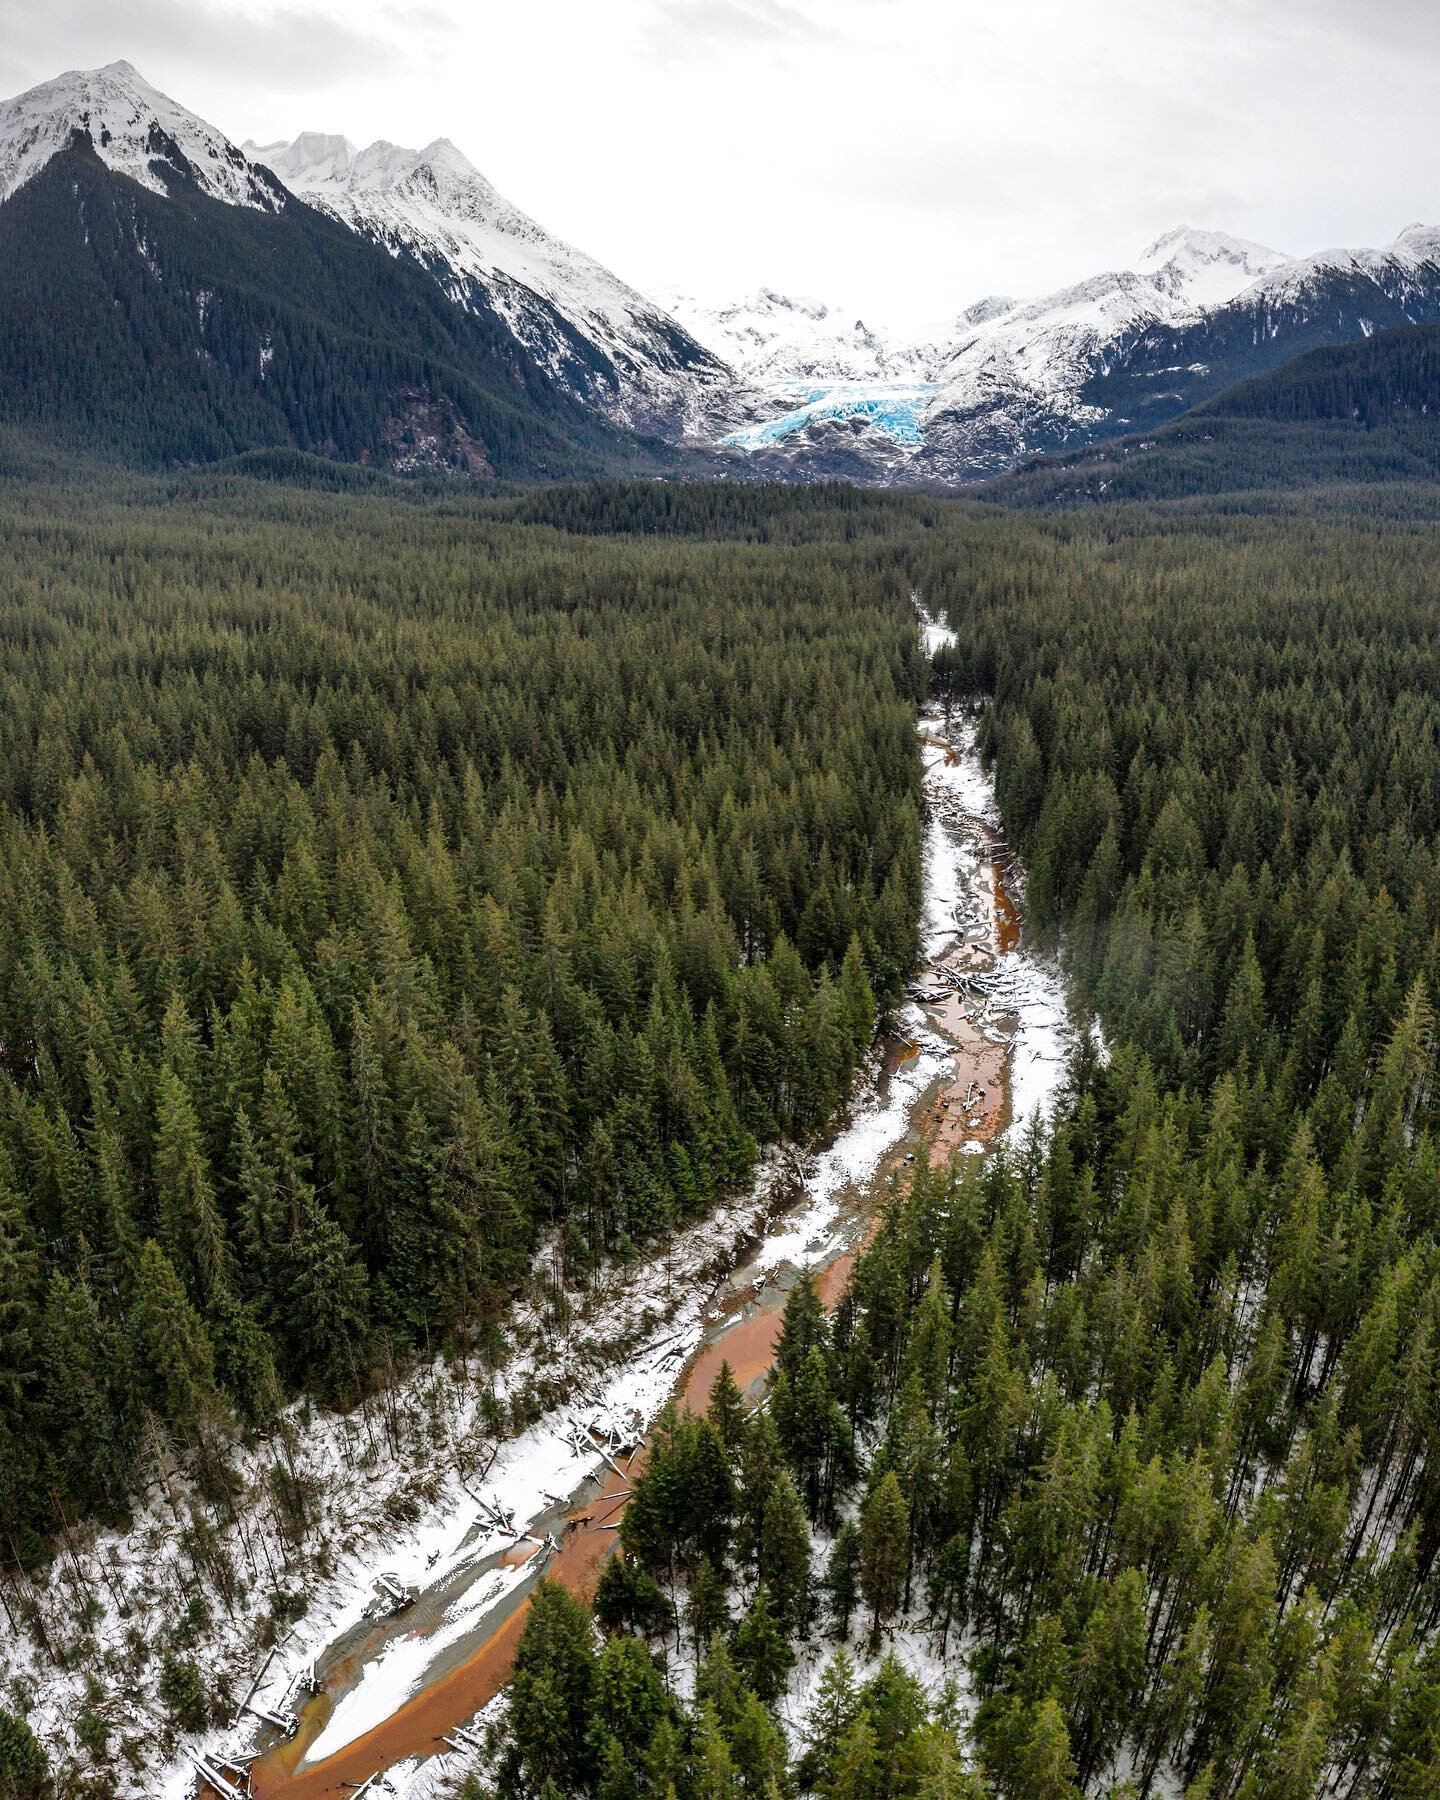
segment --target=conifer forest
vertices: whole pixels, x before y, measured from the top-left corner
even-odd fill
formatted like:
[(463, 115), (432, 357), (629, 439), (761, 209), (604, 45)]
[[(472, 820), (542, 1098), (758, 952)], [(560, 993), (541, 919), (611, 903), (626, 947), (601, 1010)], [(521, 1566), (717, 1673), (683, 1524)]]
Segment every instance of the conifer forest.
[[(432, 1365), (502, 1368), (512, 1310), (645, 1258), (712, 1215), (790, 1147), (824, 1144), (875, 1069), (919, 962), (926, 829), (920, 709), (973, 728), (1014, 864), (1026, 941), (1064, 976), (1075, 1043), (1048, 1118), (975, 1154), (896, 1160), (883, 1207), (833, 1294), (802, 1273), (788, 1290), (772, 1366), (758, 1383), (724, 1364), (698, 1403), (666, 1406), (627, 1465), (627, 1500), (590, 1580), (532, 1587), (504, 1695), (480, 1715), (452, 1792), (478, 1800), (1431, 1800), (1440, 1792), (1440, 666), (1436, 528), (1403, 491), (1365, 506), (1140, 502), (1064, 512), (830, 487), (620, 482), (513, 493), (339, 471), (289, 451), (199, 471), (64, 480), (0, 447), (0, 1582), (11, 1636), (43, 1635), (84, 1533), (122, 1533), (159, 1484), (219, 1516), (235, 1503), (234, 1459), (322, 1418), (361, 1415)], [(0, 1686), (0, 1800), (119, 1794), (120, 1731), (102, 1726), (113, 1680), (81, 1623)], [(158, 1724), (178, 1745), (237, 1706), (211, 1690), (195, 1629), (156, 1646)], [(37, 1688), (61, 1668), (91, 1672), (89, 1756), (60, 1755), (27, 1721)], [(948, 628), (928, 655), (916, 611)]]

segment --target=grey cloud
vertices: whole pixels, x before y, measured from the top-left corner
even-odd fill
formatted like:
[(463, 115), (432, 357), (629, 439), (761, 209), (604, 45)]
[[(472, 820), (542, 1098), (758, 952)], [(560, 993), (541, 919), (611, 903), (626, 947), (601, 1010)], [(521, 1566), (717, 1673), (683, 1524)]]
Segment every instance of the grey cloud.
[(433, 37), (452, 36), (460, 30), (459, 21), (441, 6), (426, 4), (407, 5), (393, 4), (382, 7), (379, 16), (408, 36), (417, 32), (428, 34)]
[(716, 49), (777, 49), (807, 47), (840, 41), (837, 32), (817, 15), (786, 0), (655, 0), (645, 33), (653, 50), (664, 56), (692, 56)]
[(274, 91), (311, 92), (363, 76), (402, 72), (414, 66), (421, 43), (404, 21), (411, 12), (444, 19), (435, 7), (392, 8), (396, 29), (379, 32), (361, 29), (314, 8), (291, 5), (242, 13), (227, 5), (194, 0), (128, 0), (119, 8), (110, 0), (59, 0), (46, 8), (10, 6), (0, 58), (0, 90), (7, 93), (44, 80), (66, 68), (89, 67), (122, 57), (135, 63), (142, 74), (163, 88), (192, 73), (211, 78), (218, 72), (263, 83)]
[(1432, 0), (1280, 0), (1272, 7), (1258, 9), (1242, 3), (1233, 7), (1234, 16), (1256, 29), (1306, 38), (1323, 33), (1407, 55), (1440, 50), (1440, 10)]

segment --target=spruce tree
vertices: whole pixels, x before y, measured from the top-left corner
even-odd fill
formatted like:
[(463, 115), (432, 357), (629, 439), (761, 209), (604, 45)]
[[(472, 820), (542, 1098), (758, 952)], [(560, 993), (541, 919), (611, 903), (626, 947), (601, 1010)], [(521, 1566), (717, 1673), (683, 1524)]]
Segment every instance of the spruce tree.
[(707, 1701), (701, 1708), (697, 1722), (691, 1764), (690, 1793), (694, 1800), (737, 1800), (741, 1791), (728, 1744), (720, 1728), (713, 1706)]
[(697, 1661), (703, 1656), (717, 1633), (723, 1632), (730, 1622), (727, 1587), (724, 1578), (708, 1559), (702, 1559), (689, 1585), (685, 1617)]
[(813, 1607), (809, 1533), (800, 1499), (787, 1472), (781, 1471), (774, 1480), (765, 1503), (758, 1574), (767, 1591), (777, 1617), (788, 1632), (807, 1636)]
[(710, 1390), (706, 1416), (718, 1434), (727, 1452), (734, 1456), (743, 1440), (745, 1421), (744, 1402), (727, 1358), (722, 1363)]
[(5, 1800), (46, 1800), (51, 1790), (48, 1774), (48, 1758), (27, 1722), (4, 1708), (0, 1708), (0, 1796)]
[(879, 1646), (882, 1629), (898, 1608), (903, 1591), (907, 1564), (908, 1510), (893, 1469), (883, 1475), (864, 1503), (860, 1523), (859, 1568), (861, 1591), (872, 1614), (870, 1641), (872, 1652)]
[(854, 1722), (859, 1709), (859, 1699), (856, 1688), (854, 1665), (844, 1646), (834, 1652), (824, 1668), (806, 1724), (805, 1748), (799, 1771), (806, 1786), (823, 1792), (831, 1777), (841, 1741)]
[(188, 1436), (215, 1405), (214, 1355), (209, 1337), (167, 1255), (154, 1240), (147, 1240), (141, 1250), (132, 1320), (135, 1361), (153, 1408), (166, 1423)]
[(515, 1756), (527, 1787), (537, 1790), (548, 1780), (567, 1791), (587, 1779), (592, 1769), (593, 1753), (590, 1723), (596, 1660), (591, 1621), (583, 1606), (563, 1586), (544, 1579), (534, 1589), (524, 1629), (517, 1646), (510, 1687), (510, 1730)]
[(840, 1738), (836, 1748), (827, 1782), (822, 1791), (826, 1800), (872, 1800), (880, 1789), (881, 1764), (875, 1731), (868, 1712), (862, 1709)]
[(824, 1583), (833, 1618), (836, 1635), (844, 1642), (848, 1640), (851, 1620), (860, 1592), (861, 1564), (861, 1532), (854, 1520), (846, 1520), (840, 1525), (827, 1560)]
[(735, 1663), (760, 1699), (768, 1704), (778, 1699), (796, 1656), (782, 1623), (772, 1607), (767, 1588), (762, 1584), (757, 1590), (754, 1600), (733, 1633), (732, 1646)]

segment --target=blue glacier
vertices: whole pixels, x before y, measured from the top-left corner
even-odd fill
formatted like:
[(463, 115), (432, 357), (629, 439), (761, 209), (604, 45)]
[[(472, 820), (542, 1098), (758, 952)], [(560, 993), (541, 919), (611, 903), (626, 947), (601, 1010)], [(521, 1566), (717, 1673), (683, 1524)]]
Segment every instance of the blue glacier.
[(919, 446), (925, 441), (921, 421), (926, 405), (937, 390), (937, 384), (891, 384), (850, 382), (825, 385), (776, 382), (770, 391), (790, 404), (787, 410), (775, 417), (730, 433), (723, 442), (748, 450), (773, 446), (815, 421), (862, 418), (900, 444)]

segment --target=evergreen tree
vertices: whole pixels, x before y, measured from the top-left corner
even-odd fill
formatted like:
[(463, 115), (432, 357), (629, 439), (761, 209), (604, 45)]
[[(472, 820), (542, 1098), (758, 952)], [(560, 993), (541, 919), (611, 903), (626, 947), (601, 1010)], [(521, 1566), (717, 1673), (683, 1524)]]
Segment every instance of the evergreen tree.
[(0, 1795), (5, 1800), (45, 1800), (52, 1790), (48, 1775), (48, 1758), (25, 1720), (4, 1709), (0, 1709)]
[(754, 1600), (733, 1633), (732, 1646), (736, 1664), (760, 1699), (768, 1704), (777, 1700), (796, 1655), (772, 1607), (767, 1589), (762, 1584), (757, 1591)]
[(1026, 1800), (1077, 1800), (1082, 1791), (1076, 1784), (1076, 1773), (1063, 1714), (1057, 1701), (1050, 1696), (1031, 1708), (1027, 1729), (1017, 1748), (1009, 1792)]
[(132, 1321), (136, 1365), (146, 1383), (151, 1402), (160, 1417), (183, 1433), (191, 1430), (211, 1410), (215, 1399), (214, 1362), (210, 1340), (165, 1252), (151, 1239), (142, 1246)]
[(690, 1790), (693, 1800), (733, 1800), (741, 1791), (728, 1744), (721, 1730), (713, 1707), (707, 1702), (701, 1708), (696, 1727)]
[(591, 1728), (598, 1750), (597, 1763), (603, 1766), (605, 1744), (617, 1741), (631, 1764), (635, 1764), (652, 1738), (666, 1707), (665, 1688), (659, 1671), (638, 1640), (625, 1634), (609, 1638), (594, 1661), (591, 1684)]
[(848, 1639), (851, 1619), (860, 1593), (861, 1565), (861, 1533), (854, 1521), (848, 1520), (841, 1525), (832, 1546), (825, 1571), (825, 1587), (834, 1619), (836, 1633), (843, 1642)]
[(230, 1281), (231, 1254), (193, 1104), (181, 1080), (171, 1069), (161, 1069), (156, 1083), (155, 1174), (160, 1233), (174, 1264), (185, 1272), (192, 1296), (201, 1306), (211, 1303)]
[(715, 1635), (724, 1631), (730, 1624), (728, 1592), (723, 1576), (708, 1559), (702, 1559), (690, 1584), (686, 1608), (686, 1623), (692, 1639), (697, 1660), (703, 1657)]
[(908, 1511), (893, 1469), (882, 1476), (862, 1507), (860, 1526), (859, 1569), (861, 1590), (872, 1614), (871, 1651), (879, 1646), (882, 1628), (899, 1606), (905, 1581)]
[[(524, 1785), (533, 1792), (550, 1780), (563, 1792), (581, 1785), (591, 1772), (593, 1756), (590, 1720), (596, 1674), (596, 1659), (591, 1622), (585, 1609), (563, 1586), (543, 1579), (534, 1590), (524, 1630), (517, 1647), (510, 1687), (510, 1731), (515, 1760)], [(624, 1664), (622, 1672), (628, 1679), (631, 1665)]]
[(787, 1472), (780, 1471), (773, 1482), (765, 1503), (758, 1571), (780, 1623), (790, 1632), (807, 1635), (813, 1608), (809, 1534), (801, 1501)]
[(821, 1676), (807, 1722), (804, 1754), (799, 1765), (799, 1775), (807, 1787), (823, 1792), (832, 1777), (841, 1742), (854, 1723), (860, 1708), (853, 1663), (843, 1645), (829, 1659)]
[(707, 1417), (728, 1453), (733, 1456), (739, 1448), (744, 1434), (745, 1412), (744, 1403), (728, 1360), (723, 1360), (711, 1388), (707, 1410)]
[(880, 1758), (875, 1731), (868, 1712), (862, 1708), (838, 1741), (827, 1785), (821, 1791), (827, 1800), (870, 1800), (880, 1789)]

